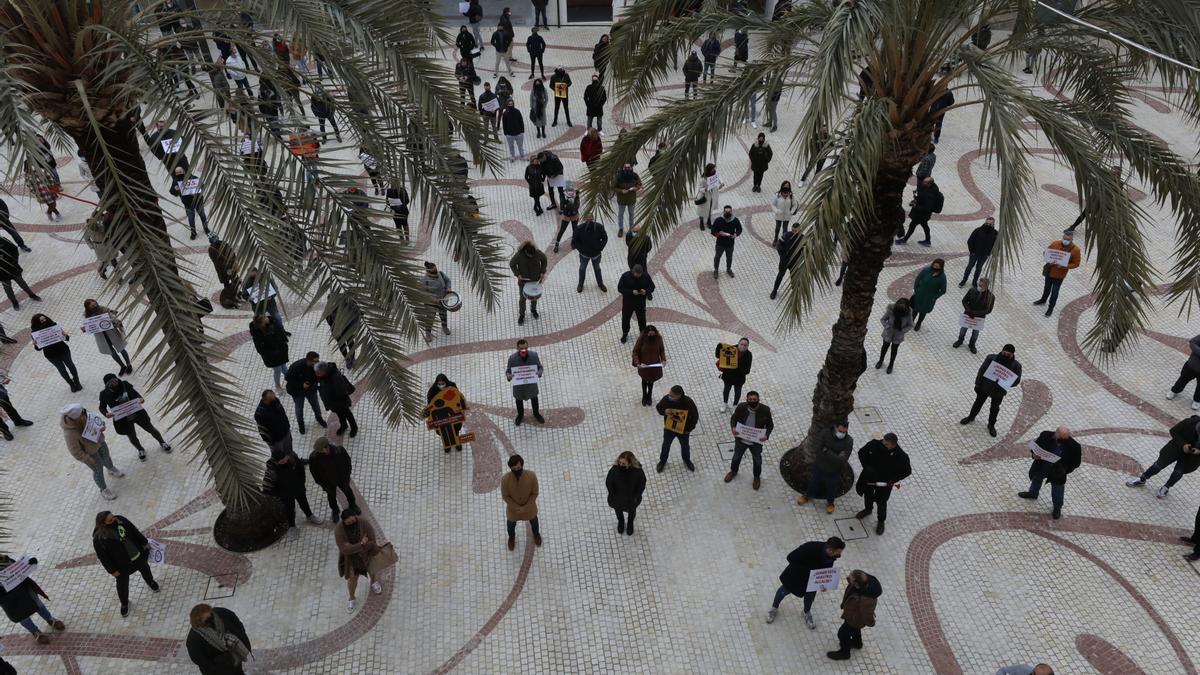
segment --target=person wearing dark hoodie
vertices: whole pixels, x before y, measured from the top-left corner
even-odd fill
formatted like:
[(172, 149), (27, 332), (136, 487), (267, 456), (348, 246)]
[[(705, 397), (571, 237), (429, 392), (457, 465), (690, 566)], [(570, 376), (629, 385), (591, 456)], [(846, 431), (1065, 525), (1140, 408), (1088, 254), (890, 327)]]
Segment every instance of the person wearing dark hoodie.
[[(63, 378), (69, 385), (72, 392), (78, 392), (83, 388), (79, 381), (77, 370), (72, 358), (70, 348), (67, 342), (71, 337), (64, 331), (62, 337), (62, 341), (40, 347), (34, 342), (34, 351), (41, 351), (47, 360), (53, 364)], [(30, 329), (33, 332), (49, 329), (59, 325), (44, 314), (38, 313), (31, 318)]]
[(281, 499), (289, 528), (296, 526), (295, 513), (297, 503), (311, 525), (320, 525), (323, 521), (314, 515), (307, 500), (305, 472), (301, 460), (291, 449), (289, 442), (287, 450), (281, 447), (272, 447), (271, 456), (266, 462), (263, 480), (263, 493)]
[(333, 444), (324, 436), (320, 436), (313, 442), (313, 450), (308, 459), (308, 467), (314, 481), (325, 492), (331, 512), (331, 522), (336, 522), (342, 510), (338, 504), (336, 493), (339, 489), (347, 500), (347, 509), (359, 513), (353, 489), (350, 484), (352, 469), (351, 457), (343, 446)]
[(293, 441), (290, 429), (290, 424), (284, 408), (274, 390), (268, 389), (261, 394), (260, 401), (255, 410), (254, 417), (260, 436), (272, 451), (278, 448), (291, 453)]
[(1043, 482), (1047, 482), (1051, 485), (1052, 501), (1052, 518), (1057, 519), (1061, 518), (1067, 476), (1081, 465), (1081, 446), (1072, 436), (1070, 430), (1064, 426), (1059, 426), (1055, 431), (1042, 431), (1035, 441), (1036, 446), (1047, 453), (1056, 457), (1056, 461), (1041, 458), (1030, 449), (1032, 460), (1028, 473), (1031, 482), (1029, 489), (1018, 493), (1019, 498), (1037, 500)]
[(199, 668), (201, 675), (243, 675), (244, 671), (242, 665), (250, 654), (252, 647), (242, 622), (231, 610), (202, 603), (191, 608), (189, 619), (191, 626), (185, 644), (189, 658)]
[(973, 230), (968, 239), (967, 244), (969, 255), (969, 260), (958, 287), (963, 287), (966, 283), (968, 277), (973, 271), (972, 286), (977, 285), (981, 272), (991, 254), (998, 236), (994, 217), (988, 216), (983, 224)]
[(138, 438), (135, 426), (140, 426), (150, 434), (159, 444), (163, 452), (170, 453), (172, 448), (153, 424), (147, 411), (142, 409), (117, 419), (111, 409), (134, 400), (143, 405), (144, 400), (134, 387), (128, 382), (120, 379), (117, 375), (109, 373), (103, 376), (104, 388), (99, 395), (98, 409), (101, 414), (113, 420), (113, 426), (116, 433), (127, 437), (132, 445), (137, 449), (139, 460), (146, 461), (146, 453)]
[(526, 46), (530, 59), (530, 74), (528, 79), (532, 80), (535, 76), (535, 65), (540, 69), (541, 77), (545, 78), (543, 57), (546, 49), (546, 44), (544, 38), (538, 34), (538, 28), (536, 25), (531, 28), (531, 33), (526, 42)]
[[(452, 444), (453, 440), (457, 438), (462, 428), (462, 422), (448, 425), (439, 430), (443, 440), (444, 452), (449, 453), (452, 446), (456, 452), (462, 450), (461, 444)], [(433, 385), (427, 390), (427, 404), (431, 403), (436, 396), (443, 390), (449, 387), (457, 388), (456, 383), (448, 379), (445, 374), (439, 373), (435, 378)], [(464, 397), (461, 401), (461, 406), (464, 411), (469, 409)], [(437, 419), (436, 413), (434, 419)]]
[(592, 76), (590, 84), (585, 88), (584, 97), (586, 116), (586, 125), (590, 130), (594, 118), (596, 124), (595, 129), (603, 135), (602, 121), (604, 112), (604, 106), (607, 100), (607, 93), (601, 79), (602, 75), (597, 74)]
[(841, 605), (843, 622), (838, 631), (839, 650), (827, 652), (827, 657), (833, 660), (848, 660), (851, 655), (851, 649), (862, 649), (862, 628), (875, 626), (875, 611), (878, 599), (883, 593), (882, 587), (878, 579), (860, 570), (853, 570), (847, 577), (848, 582)]
[(634, 522), (637, 508), (641, 503), (646, 484), (646, 476), (640, 464), (631, 451), (622, 451), (609, 471), (605, 481), (608, 494), (608, 504), (617, 514), (617, 533), (632, 536), (634, 532)]
[(285, 375), (286, 392), (292, 397), (298, 430), (302, 435), (306, 433), (306, 429), (304, 421), (304, 404), (306, 400), (312, 409), (316, 423), (323, 428), (327, 426), (319, 403), (317, 378), (314, 370), (319, 360), (319, 356), (317, 352), (310, 351), (301, 359), (294, 361), (288, 368)]
[(352, 402), (351, 396), (355, 390), (353, 384), (340, 372), (335, 364), (330, 361), (316, 365), (315, 371), (318, 381), (321, 400), (327, 410), (336, 414), (340, 421), (340, 426), (336, 433), (339, 437), (345, 432), (348, 424), (350, 437), (355, 438), (358, 432), (358, 424), (351, 410)]
[(748, 154), (752, 176), (752, 192), (761, 192), (761, 181), (768, 168), (773, 156), (773, 150), (766, 140), (765, 134), (759, 133), (755, 142), (749, 149)]
[(654, 283), (650, 276), (641, 265), (634, 265), (632, 269), (622, 274), (619, 280), (617, 288), (618, 292), (622, 297), (622, 335), (620, 339), (622, 344), (627, 343), (631, 317), (636, 316), (640, 332), (644, 332), (646, 328), (646, 302), (651, 299), (655, 289)]
[(20, 305), (11, 286), (14, 281), (26, 294), (30, 300), (38, 302), (43, 301), (30, 286), (23, 277), (23, 269), (19, 262), (19, 255), (18, 246), (4, 237), (0, 237), (0, 283), (14, 310), (19, 310)]
[(147, 539), (128, 519), (108, 511), (101, 511), (96, 515), (93, 533), (93, 544), (98, 560), (107, 572), (115, 578), (121, 616), (126, 617), (129, 612), (129, 579), (134, 572), (140, 573), (147, 586), (155, 593), (159, 592), (160, 586), (154, 579), (149, 563), (150, 546)]
[(548, 86), (554, 98), (554, 107), (553, 118), (551, 126), (557, 126), (560, 106), (564, 113), (567, 127), (574, 127), (570, 120), (569, 101), (569, 89), (572, 83), (571, 79), (564, 66), (558, 66), (548, 80)]
[(908, 455), (898, 446), (898, 437), (893, 433), (886, 433), (881, 440), (873, 438), (858, 451), (858, 456), (862, 469), (856, 484), (856, 492), (864, 497), (864, 509), (855, 514), (855, 518), (861, 520), (872, 513), (876, 504), (879, 510), (876, 529), (876, 535), (884, 534), (887, 514), (887, 503), (893, 489), (897, 487), (899, 482), (911, 475), (911, 465)]

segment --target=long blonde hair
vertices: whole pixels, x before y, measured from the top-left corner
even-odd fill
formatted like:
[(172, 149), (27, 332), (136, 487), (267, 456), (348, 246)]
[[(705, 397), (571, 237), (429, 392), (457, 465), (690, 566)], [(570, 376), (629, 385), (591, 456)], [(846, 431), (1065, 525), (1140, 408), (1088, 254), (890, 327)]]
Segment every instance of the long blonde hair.
[(618, 456), (614, 464), (615, 466), (622, 458), (628, 461), (631, 467), (636, 468), (641, 468), (641, 465), (634, 455), (631, 451), (623, 451)]

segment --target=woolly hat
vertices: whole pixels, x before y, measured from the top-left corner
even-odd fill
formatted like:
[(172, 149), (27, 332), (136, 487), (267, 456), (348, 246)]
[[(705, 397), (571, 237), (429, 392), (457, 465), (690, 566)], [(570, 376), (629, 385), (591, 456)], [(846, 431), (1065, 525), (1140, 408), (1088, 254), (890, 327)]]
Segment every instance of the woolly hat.
[(1015, 354), (1015, 346), (1010, 343), (1003, 345), (1001, 351), (1007, 352)]
[(68, 404), (59, 412), (64, 416), (70, 419), (77, 419), (84, 411), (83, 407), (79, 404)]

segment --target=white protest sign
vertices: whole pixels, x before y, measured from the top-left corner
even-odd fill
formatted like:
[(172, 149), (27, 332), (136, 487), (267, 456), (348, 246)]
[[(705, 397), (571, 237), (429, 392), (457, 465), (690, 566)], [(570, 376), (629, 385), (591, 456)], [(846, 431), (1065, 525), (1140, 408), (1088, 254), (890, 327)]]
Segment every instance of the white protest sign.
[(267, 288), (265, 297), (262, 296), (261, 289), (257, 286), (252, 286), (246, 290), (252, 304), (256, 304), (263, 300), (267, 300), (277, 295), (277, 291), (273, 284), (269, 284)]
[(709, 191), (714, 191), (718, 189), (721, 182), (720, 178), (718, 174), (715, 174), (706, 178), (706, 189)]
[(64, 335), (61, 326), (56, 325), (40, 330), (30, 332), (36, 346), (40, 349), (64, 341)]
[(997, 382), (1005, 391), (1009, 390), (1015, 383), (1018, 377), (1015, 372), (1007, 368), (994, 359), (983, 374), (983, 378)]
[(119, 420), (134, 414), (143, 410), (143, 405), (139, 399), (133, 399), (126, 402), (109, 408), (109, 412), (115, 420)]
[(458, 7), (460, 14), (465, 14), (469, 11), (470, 7), (470, 2), (459, 2)]
[(636, 367), (640, 369), (659, 368), (663, 367), (663, 363), (653, 363), (651, 364), (642, 364)]
[(985, 317), (971, 317), (965, 313), (960, 316), (959, 323), (960, 327), (970, 329), (976, 331), (983, 331), (985, 324)]
[(193, 196), (199, 194), (201, 191), (199, 178), (191, 178), (181, 182), (180, 193), (183, 196)]
[(840, 580), (840, 568), (834, 567), (810, 570), (806, 592), (819, 592), (834, 590), (838, 587)]
[(102, 417), (88, 410), (86, 424), (80, 435), (85, 439), (91, 442), (96, 443), (100, 442), (102, 433), (105, 428), (105, 423)]
[(481, 103), (481, 109), (487, 112), (494, 112), (499, 109), (499, 101), (497, 97)]
[(1035, 457), (1049, 463), (1057, 463), (1061, 458), (1046, 450), (1037, 445), (1036, 441), (1030, 441), (1028, 446), (1032, 453)]
[(6, 592), (10, 592), (28, 578), (36, 566), (29, 563), (29, 556), (23, 556), (0, 571), (0, 583)]
[(566, 188), (566, 180), (564, 175), (560, 174), (560, 175), (549, 177), (547, 181), (548, 186), (554, 188)]
[(1044, 250), (1043, 257), (1045, 263), (1065, 267), (1069, 265), (1071, 254), (1069, 251), (1063, 251), (1049, 248)]
[(150, 562), (156, 564), (164, 564), (165, 562), (166, 545), (165, 544), (153, 539), (148, 539), (147, 541), (150, 549), (149, 556)]
[(85, 333), (92, 334), (103, 332), (114, 328), (114, 323), (109, 313), (104, 313), (89, 317), (85, 317), (81, 326)]
[(240, 144), (240, 153), (243, 155), (250, 155), (261, 151), (261, 145), (256, 140), (248, 139), (243, 139)]
[(735, 429), (736, 436), (747, 443), (761, 445), (764, 441), (767, 434), (765, 429), (761, 429), (749, 426), (738, 422)]
[(387, 201), (388, 205), (393, 208), (398, 208), (406, 205), (406, 202), (404, 200), (396, 198), (388, 198)]
[(182, 145), (182, 138), (169, 138), (161, 141), (160, 145), (164, 153), (174, 153), (179, 151)]
[(537, 365), (525, 365), (511, 368), (512, 378), (511, 382), (513, 386), (532, 384), (538, 384)]

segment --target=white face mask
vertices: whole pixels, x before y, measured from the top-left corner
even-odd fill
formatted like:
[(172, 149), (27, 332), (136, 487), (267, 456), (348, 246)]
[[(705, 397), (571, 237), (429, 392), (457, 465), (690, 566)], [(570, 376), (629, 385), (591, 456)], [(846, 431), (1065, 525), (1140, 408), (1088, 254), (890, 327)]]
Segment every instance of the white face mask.
[(1062, 245), (1068, 247), (1072, 245), (1072, 240), (1068, 239), (1062, 239), (1061, 241)]
[(846, 437), (846, 432), (839, 431), (835, 431), (835, 435), (838, 439), (842, 439)]

